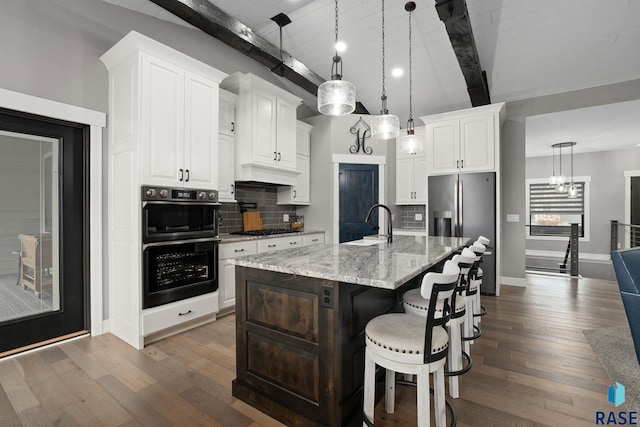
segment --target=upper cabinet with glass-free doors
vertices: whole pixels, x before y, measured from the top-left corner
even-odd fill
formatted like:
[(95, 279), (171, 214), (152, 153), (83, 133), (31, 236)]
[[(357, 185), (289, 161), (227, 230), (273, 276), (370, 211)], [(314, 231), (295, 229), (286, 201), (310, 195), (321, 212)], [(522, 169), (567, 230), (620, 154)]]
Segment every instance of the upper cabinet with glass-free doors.
[(506, 116), (505, 103), (498, 103), (462, 110), (421, 117), (425, 125), (425, 135), (426, 139), (425, 150), (429, 174), (442, 174), (495, 171), (499, 165), (499, 153), (500, 127)]
[(131, 32), (120, 42), (101, 57), (110, 72), (110, 132), (114, 132), (113, 142), (116, 146), (134, 144), (140, 153), (140, 162), (141, 172), (142, 184), (173, 187), (218, 189), (218, 131), (219, 83), (227, 75), (217, 70), (135, 32)]

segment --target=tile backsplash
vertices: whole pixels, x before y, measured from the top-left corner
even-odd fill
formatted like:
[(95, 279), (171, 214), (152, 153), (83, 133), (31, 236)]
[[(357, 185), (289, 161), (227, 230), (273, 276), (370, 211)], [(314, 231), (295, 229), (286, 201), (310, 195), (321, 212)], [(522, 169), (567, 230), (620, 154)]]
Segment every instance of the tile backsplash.
[[(255, 210), (259, 212), (265, 229), (270, 228), (290, 228), (289, 223), (283, 222), (283, 214), (288, 214), (290, 217), (296, 215), (296, 206), (290, 205), (277, 205), (277, 186), (262, 186), (251, 184), (244, 184), (240, 182), (236, 182), (236, 200), (239, 202), (252, 203), (256, 203), (257, 207)], [(223, 203), (220, 209), (220, 213), (222, 217), (219, 233), (228, 233), (242, 230), (242, 214), (240, 211), (240, 205), (236, 203)]]
[[(400, 210), (400, 219), (401, 221), (400, 228), (407, 229), (424, 229), (426, 226), (425, 205), (412, 205), (406, 206), (402, 205), (404, 206), (399, 206)], [(422, 221), (415, 220), (415, 214), (422, 214)]]

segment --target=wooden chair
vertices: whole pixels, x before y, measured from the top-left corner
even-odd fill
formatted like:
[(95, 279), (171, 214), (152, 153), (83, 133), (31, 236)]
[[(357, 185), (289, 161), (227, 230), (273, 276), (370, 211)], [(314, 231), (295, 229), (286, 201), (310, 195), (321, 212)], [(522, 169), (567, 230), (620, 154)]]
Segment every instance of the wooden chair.
[[(393, 413), (395, 402), (395, 372), (416, 375), (417, 391), (417, 406), (418, 426), (426, 427), (430, 426), (430, 407), (429, 374), (434, 373), (434, 403), (436, 427), (444, 427), (446, 422), (446, 413), (444, 367), (449, 344), (449, 338), (445, 326), (451, 315), (451, 298), (458, 280), (460, 269), (451, 261), (447, 261), (442, 273), (429, 272), (423, 278), (421, 284), (421, 295), (430, 301), (426, 317), (418, 316), (406, 313), (393, 313), (381, 315), (369, 321), (365, 328), (365, 367), (363, 412), (366, 419), (373, 424), (374, 417), (375, 395), (375, 368), (377, 364), (386, 369), (385, 409), (387, 413)], [(443, 309), (438, 317), (436, 307), (442, 303)]]
[(29, 288), (33, 290), (36, 297), (40, 298), (43, 291), (52, 287), (52, 278), (50, 274), (52, 266), (52, 244), (50, 235), (43, 235), (39, 236), (20, 234), (19, 237), (21, 244), (20, 283), (24, 289)]

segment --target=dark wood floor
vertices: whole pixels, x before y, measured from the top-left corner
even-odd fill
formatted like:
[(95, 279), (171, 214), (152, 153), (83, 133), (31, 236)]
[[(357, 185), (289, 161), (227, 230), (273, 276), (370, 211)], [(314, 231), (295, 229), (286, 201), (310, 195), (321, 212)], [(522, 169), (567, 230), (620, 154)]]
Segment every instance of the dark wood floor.
[[(0, 361), (0, 426), (100, 425), (127, 426), (141, 425), (148, 426), (273, 426), (281, 424), (231, 396), (231, 382), (235, 374), (235, 346), (234, 315), (228, 315), (213, 323), (149, 345), (139, 352), (110, 334), (67, 342), (56, 347)], [(472, 347), (473, 369), (460, 379), (460, 398), (452, 401), (460, 426), (593, 426), (595, 411), (607, 409), (606, 391), (610, 381), (584, 337), (583, 330), (627, 324), (616, 284), (611, 282), (531, 275), (526, 288), (504, 287), (500, 297), (482, 297), (489, 314), (482, 319), (482, 336)], [(401, 386), (397, 394), (396, 414), (385, 415), (381, 402), (376, 409), (376, 426), (415, 426), (415, 389)]]

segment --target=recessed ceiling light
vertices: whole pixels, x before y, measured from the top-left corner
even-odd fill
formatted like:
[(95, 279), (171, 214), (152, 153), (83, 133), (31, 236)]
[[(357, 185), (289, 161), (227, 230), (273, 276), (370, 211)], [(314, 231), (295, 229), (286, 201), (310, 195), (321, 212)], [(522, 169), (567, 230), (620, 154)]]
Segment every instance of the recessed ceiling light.
[(335, 48), (337, 52), (344, 52), (346, 49), (346, 45), (344, 42), (340, 41), (339, 41), (335, 44)]
[(404, 75), (404, 71), (402, 68), (398, 67), (395, 68), (391, 70), (391, 75), (394, 77), (398, 78)]

